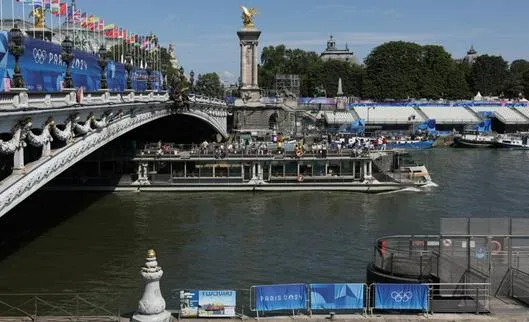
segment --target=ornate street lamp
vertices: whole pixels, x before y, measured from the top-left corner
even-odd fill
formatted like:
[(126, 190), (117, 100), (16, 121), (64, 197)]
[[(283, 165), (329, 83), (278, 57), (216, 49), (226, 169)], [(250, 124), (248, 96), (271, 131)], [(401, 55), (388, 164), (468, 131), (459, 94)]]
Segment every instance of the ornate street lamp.
[(163, 91), (167, 91), (167, 66), (164, 64), (163, 63), (161, 67), (162, 79), (162, 89)]
[(20, 58), (24, 53), (24, 37), (22, 31), (18, 27), (16, 23), (13, 28), (9, 31), (9, 50), (15, 57), (15, 65), (13, 78), (12, 83), (13, 88), (25, 88), (25, 83), (23, 77), (21, 73), (20, 64), (19, 62)]
[(108, 53), (106, 47), (102, 44), (99, 50), (99, 59), (98, 63), (101, 68), (101, 80), (100, 89), (103, 90), (107, 90), (108, 88), (106, 69), (108, 62)]
[(195, 74), (193, 70), (191, 70), (190, 75), (190, 91), (193, 92), (194, 92), (194, 76)]
[(125, 68), (127, 72), (127, 90), (131, 91), (133, 90), (132, 85), (132, 72), (133, 68), (132, 59), (133, 59), (131, 54), (130, 49), (128, 49), (125, 56)]
[(75, 87), (72, 76), (71, 62), (72, 62), (74, 58), (73, 51), (73, 43), (70, 39), (68, 35), (67, 35), (61, 45), (62, 47), (62, 60), (66, 63), (67, 67), (64, 82), (64, 87), (70, 89), (76, 88)]
[(152, 60), (150, 56), (148, 56), (146, 60), (147, 81), (147, 89), (148, 91), (152, 90), (152, 86), (151, 77), (152, 70), (151, 63), (152, 65)]

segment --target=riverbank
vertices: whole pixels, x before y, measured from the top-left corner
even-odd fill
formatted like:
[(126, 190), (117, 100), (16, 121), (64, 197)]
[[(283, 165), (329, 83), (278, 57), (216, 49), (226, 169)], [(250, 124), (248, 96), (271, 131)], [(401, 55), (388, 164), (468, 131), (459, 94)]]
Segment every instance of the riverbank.
[[(426, 321), (454, 321), (461, 322), (484, 321), (489, 321), (493, 322), (498, 321), (522, 322), (529, 321), (529, 315), (503, 316), (477, 315), (467, 314), (449, 314), (407, 315), (403, 314), (393, 315), (381, 315), (365, 316), (358, 314), (356, 315), (345, 315), (335, 316), (331, 321), (362, 321), (375, 322), (386, 321), (403, 322)], [(94, 317), (39, 317), (35, 320), (28, 318), (12, 318), (8, 317), (0, 318), (0, 322), (22, 322), (29, 321), (50, 322), (76, 321), (91, 322), (110, 321), (129, 322), (130, 318)], [(330, 322), (329, 316), (307, 316), (303, 315), (294, 317), (290, 316), (256, 318), (250, 317), (244, 317), (242, 320), (247, 320), (271, 322), (283, 322), (289, 320), (300, 320), (314, 322)], [(175, 317), (174, 321), (191, 322), (218, 322), (219, 318), (213, 319), (185, 319), (177, 320)], [(239, 319), (226, 319), (222, 318), (222, 321), (228, 322), (242, 321)]]

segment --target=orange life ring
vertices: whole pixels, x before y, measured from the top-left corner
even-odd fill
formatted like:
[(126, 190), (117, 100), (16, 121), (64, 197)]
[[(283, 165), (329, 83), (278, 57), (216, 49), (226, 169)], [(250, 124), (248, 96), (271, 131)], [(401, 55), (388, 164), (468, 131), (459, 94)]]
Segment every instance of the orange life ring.
[(500, 242), (496, 240), (492, 240), (490, 243), (492, 244), (490, 245), (496, 245), (492, 247), (491, 252), (492, 255), (497, 255), (502, 250), (502, 246)]
[(304, 179), (303, 175), (299, 175), (297, 179), (298, 182), (303, 182), (304, 180)]
[(305, 154), (304, 153), (302, 149), (297, 149), (296, 151), (296, 155), (297, 157), (301, 157)]

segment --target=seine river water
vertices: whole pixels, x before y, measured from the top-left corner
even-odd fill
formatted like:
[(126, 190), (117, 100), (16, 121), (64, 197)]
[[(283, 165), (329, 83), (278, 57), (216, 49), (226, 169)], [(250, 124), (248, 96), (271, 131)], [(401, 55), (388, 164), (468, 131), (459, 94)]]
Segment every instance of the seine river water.
[(475, 150), (441, 148), (428, 151), (414, 152), (412, 157), (425, 163), (439, 187), (419, 192), (402, 192), (373, 195), (332, 192), (253, 193), (40, 193), (26, 202), (0, 224), (2, 256), (0, 263), (0, 292), (119, 292), (132, 310), (143, 292), (139, 272), (147, 249), (154, 248), (164, 272), (162, 288), (170, 307), (170, 290), (178, 288), (229, 289), (245, 289), (257, 284), (297, 282), (364, 282), (365, 268), (372, 258), (374, 239), (383, 235), (438, 233), (440, 217), (528, 217), (529, 151)]

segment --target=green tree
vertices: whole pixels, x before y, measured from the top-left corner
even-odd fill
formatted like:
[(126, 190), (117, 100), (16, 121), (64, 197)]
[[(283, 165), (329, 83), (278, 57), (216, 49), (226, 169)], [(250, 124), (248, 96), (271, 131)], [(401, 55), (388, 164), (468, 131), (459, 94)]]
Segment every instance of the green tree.
[(377, 47), (369, 54), (365, 60), (366, 70), (366, 80), (364, 84), (364, 96), (369, 98), (382, 99), (386, 98), (401, 99), (412, 97), (417, 97), (420, 93), (420, 85), (423, 70), (421, 62), (423, 53), (421, 46), (414, 43), (399, 41), (393, 41), (381, 45)]
[(328, 60), (323, 63), (323, 71), (321, 75), (322, 80), (327, 96), (332, 97), (337, 96), (338, 82), (340, 77), (342, 80), (342, 88), (345, 96), (361, 96), (362, 83), (364, 72), (362, 67), (344, 61), (334, 60)]
[(497, 96), (501, 95), (508, 75), (508, 63), (500, 56), (495, 56), (483, 55), (476, 58), (476, 59), (472, 66), (472, 79), (474, 90), (479, 92), (485, 96)]
[(203, 75), (199, 75), (197, 80), (194, 86), (194, 90), (196, 93), (212, 97), (223, 97), (224, 93), (223, 87), (221, 83), (219, 75), (215, 73), (208, 73)]
[(443, 98), (450, 99), (468, 99), (472, 96), (468, 82), (465, 73), (466, 67), (461, 67), (461, 64), (454, 61), (450, 67), (448, 71), (448, 75), (446, 81), (446, 86)]
[(419, 96), (422, 98), (435, 99), (444, 98), (447, 94), (447, 87), (450, 82), (454, 72), (454, 64), (455, 64), (450, 55), (442, 46), (434, 45), (427, 45), (422, 47), (422, 58), (420, 63), (423, 70), (421, 74), (419, 90)]
[(524, 74), (529, 71), (529, 62), (523, 59), (519, 59), (512, 62), (510, 65), (507, 77), (506, 78), (504, 86), (504, 95), (509, 98), (519, 98), (520, 94), (523, 96), (528, 93), (526, 90), (527, 84), (524, 78)]
[(283, 44), (275, 47), (273, 46), (264, 47), (261, 54), (261, 63), (259, 67), (259, 84), (261, 88), (268, 89), (273, 89), (275, 86), (275, 74), (285, 74), (286, 66), (287, 63), (286, 48)]

